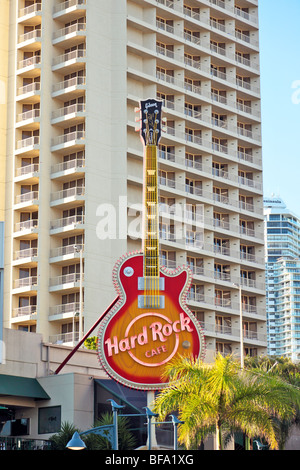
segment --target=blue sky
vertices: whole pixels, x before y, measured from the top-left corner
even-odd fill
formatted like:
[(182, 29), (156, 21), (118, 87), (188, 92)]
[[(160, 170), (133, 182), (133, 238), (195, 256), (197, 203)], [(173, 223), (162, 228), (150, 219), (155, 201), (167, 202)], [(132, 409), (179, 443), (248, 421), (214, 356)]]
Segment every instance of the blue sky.
[[(259, 0), (260, 48), (262, 115), (263, 166), (264, 174), (264, 196), (269, 196), (272, 192), (284, 200), (288, 208), (300, 217), (300, 80), (300, 0)], [(297, 88), (292, 88), (293, 84)]]

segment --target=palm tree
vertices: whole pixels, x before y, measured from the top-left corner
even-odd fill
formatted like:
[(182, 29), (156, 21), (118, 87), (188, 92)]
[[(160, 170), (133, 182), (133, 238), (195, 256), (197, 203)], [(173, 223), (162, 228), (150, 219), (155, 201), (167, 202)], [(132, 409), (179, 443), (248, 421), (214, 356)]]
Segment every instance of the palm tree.
[(159, 413), (160, 419), (164, 419), (171, 412), (178, 411), (180, 420), (185, 422), (179, 426), (179, 439), (188, 449), (194, 443), (214, 433), (216, 434), (217, 449), (223, 449), (223, 440), (222, 435), (228, 434), (232, 435), (237, 431), (243, 431), (249, 438), (259, 437), (266, 440), (272, 449), (278, 449), (278, 443), (276, 437), (276, 418), (289, 419), (295, 415), (295, 403), (300, 404), (300, 394), (299, 390), (278, 377), (274, 376), (252, 369), (241, 369), (240, 363), (231, 356), (224, 357), (219, 354), (213, 364), (206, 364), (197, 359), (182, 357), (176, 359), (167, 366), (165, 373), (169, 380), (168, 386), (159, 393), (154, 404), (154, 411)]

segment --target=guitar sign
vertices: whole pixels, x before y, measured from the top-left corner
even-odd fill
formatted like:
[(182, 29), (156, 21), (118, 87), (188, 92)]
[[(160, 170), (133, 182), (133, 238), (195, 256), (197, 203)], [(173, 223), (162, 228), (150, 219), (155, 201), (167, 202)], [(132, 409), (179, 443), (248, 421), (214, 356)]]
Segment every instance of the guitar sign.
[(203, 359), (205, 350), (204, 337), (199, 323), (187, 306), (186, 299), (192, 278), (191, 271), (183, 266), (172, 271), (160, 265), (159, 254), (158, 174), (157, 154), (158, 144), (161, 134), (161, 101), (150, 99), (141, 102), (141, 135), (144, 145), (143, 247), (142, 251), (123, 256), (116, 264), (113, 271), (113, 280), (120, 300), (101, 322), (98, 335), (98, 355), (101, 365), (111, 377), (125, 386), (142, 390), (159, 390), (167, 384), (167, 379), (162, 376), (166, 364), (178, 355), (195, 357)]

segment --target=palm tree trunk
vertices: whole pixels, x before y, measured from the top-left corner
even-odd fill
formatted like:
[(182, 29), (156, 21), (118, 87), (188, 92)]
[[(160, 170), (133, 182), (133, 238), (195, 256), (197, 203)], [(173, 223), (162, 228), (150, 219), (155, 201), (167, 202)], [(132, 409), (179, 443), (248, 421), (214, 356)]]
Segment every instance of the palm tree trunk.
[(221, 431), (221, 427), (219, 421), (217, 421), (216, 424), (216, 450), (223, 450), (222, 436)]

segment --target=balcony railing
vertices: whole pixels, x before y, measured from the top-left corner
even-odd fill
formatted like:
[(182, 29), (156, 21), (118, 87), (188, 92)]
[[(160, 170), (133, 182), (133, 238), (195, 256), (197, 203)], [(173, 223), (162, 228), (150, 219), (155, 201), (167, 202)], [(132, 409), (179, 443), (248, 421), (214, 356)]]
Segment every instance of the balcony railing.
[(16, 171), (16, 177), (25, 176), (32, 173), (37, 173), (39, 170), (39, 164), (37, 163), (33, 164), (31, 164), (17, 168)]
[(18, 232), (24, 230), (29, 230), (36, 229), (38, 226), (38, 220), (36, 219), (30, 219), (32, 220), (28, 220), (16, 223), (15, 226), (15, 231)]
[(77, 103), (75, 104), (57, 109), (58, 110), (53, 111), (52, 115), (52, 119), (56, 119), (64, 117), (70, 114), (73, 114), (81, 112), (84, 113), (85, 111), (85, 103)]
[(41, 64), (41, 56), (39, 55), (35, 55), (31, 57), (20, 61), (19, 61), (18, 65), (18, 69), (22, 69), (27, 67), (34, 66)]
[(70, 255), (75, 255), (76, 253), (79, 257), (79, 253), (80, 249), (84, 249), (84, 246), (82, 245), (76, 244), (74, 245), (69, 245), (61, 247), (59, 247), (51, 249), (50, 254), (50, 258), (59, 257)]
[(37, 191), (29, 191), (29, 192), (22, 194), (16, 196), (16, 204), (25, 203), (33, 201), (38, 200), (39, 196), (39, 192)]
[(34, 93), (38, 91), (40, 91), (40, 82), (32, 82), (32, 83), (18, 88), (17, 92), (18, 94), (18, 96), (29, 93)]
[(36, 39), (40, 40), (41, 38), (41, 29), (36, 29), (34, 30), (24, 34), (20, 35), (18, 41), (20, 43), (34, 39)]
[(68, 284), (73, 284), (80, 281), (80, 273), (70, 273), (72, 274), (68, 274), (59, 276), (52, 278), (50, 278), (50, 287)]
[(40, 137), (38, 136), (31, 136), (33, 137), (26, 138), (18, 141), (17, 144), (17, 148), (18, 150), (37, 145), (39, 145), (40, 141)]
[(67, 0), (67, 1), (60, 3), (54, 7), (53, 12), (54, 14), (60, 12), (69, 8), (78, 6), (82, 6), (86, 4), (86, 0)]
[(50, 226), (51, 230), (63, 228), (70, 226), (73, 226), (79, 224), (83, 224), (84, 222), (84, 215), (76, 215), (68, 217), (67, 217), (51, 221)]
[(54, 335), (49, 336), (49, 343), (54, 344), (60, 344), (76, 342), (79, 340), (79, 332), (75, 331), (73, 332), (71, 332)]
[(51, 171), (52, 175), (54, 173), (61, 172), (73, 169), (80, 168), (84, 168), (85, 164), (85, 159), (73, 159), (68, 161), (60, 163), (57, 164), (52, 167)]
[(85, 131), (77, 131), (61, 135), (56, 137), (52, 139), (52, 141), (51, 145), (54, 146), (66, 144), (73, 141), (86, 139), (85, 138)]
[(14, 317), (33, 315), (37, 313), (37, 306), (35, 305), (27, 305), (29, 306), (25, 306), (16, 308), (13, 309), (13, 317), (16, 318)]
[(36, 287), (37, 285), (37, 276), (30, 276), (28, 277), (17, 279), (14, 281), (14, 288), (21, 288), (32, 287)]
[(41, 12), (42, 8), (42, 4), (40, 3), (35, 3), (27, 7), (20, 9), (19, 12), (18, 17), (20, 18), (34, 13)]
[(37, 255), (37, 248), (29, 248), (27, 249), (19, 250), (15, 252), (14, 260), (20, 260), (25, 258), (29, 258), (36, 257)]
[(54, 32), (53, 35), (53, 40), (72, 34), (80, 32), (85, 32), (86, 30), (86, 24), (84, 23), (77, 23), (72, 25), (61, 29)]
[(54, 85), (52, 90), (53, 92), (54, 93), (67, 90), (69, 88), (84, 85), (86, 84), (86, 77), (84, 76), (78, 76), (76, 77), (75, 77), (65, 80)]
[(53, 61), (52, 65), (55, 66), (57, 66), (69, 61), (74, 60), (81, 59), (85, 59), (86, 57), (86, 50), (84, 49), (78, 49), (61, 55), (54, 58)]
[(50, 316), (54, 315), (69, 314), (74, 314), (80, 311), (80, 303), (78, 302), (74, 302), (70, 303), (62, 304), (51, 307), (50, 306), (49, 314)]
[(40, 109), (34, 109), (36, 108), (32, 109), (32, 110), (21, 113), (17, 115), (17, 122), (20, 122), (28, 120), (32, 120), (40, 117)]

